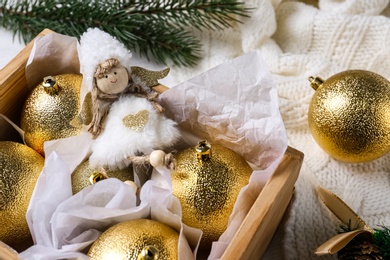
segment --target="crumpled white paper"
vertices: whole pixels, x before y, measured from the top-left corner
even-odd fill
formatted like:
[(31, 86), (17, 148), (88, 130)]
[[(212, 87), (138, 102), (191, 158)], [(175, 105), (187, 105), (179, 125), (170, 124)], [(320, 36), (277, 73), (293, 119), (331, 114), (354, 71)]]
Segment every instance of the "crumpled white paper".
[[(208, 259), (219, 259), (229, 244), (269, 177), (275, 170), (287, 147), (287, 138), (284, 126), (278, 107), (278, 95), (272, 79), (259, 51), (248, 53), (205, 72), (164, 92), (160, 97), (161, 103), (166, 110), (169, 116), (179, 123), (186, 141), (182, 146), (188, 145), (195, 146), (196, 142), (205, 139), (213, 143), (217, 143), (231, 149), (239, 154), (252, 164), (254, 170), (251, 176), (249, 184), (241, 190), (236, 202), (226, 230), (221, 236), (218, 242), (214, 242)], [(165, 170), (158, 169), (161, 173)], [(166, 172), (163, 176), (169, 176)], [(181, 146), (178, 150), (185, 148)], [(169, 182), (171, 177), (167, 177)]]
[[(176, 148), (180, 149), (194, 144), (201, 139), (207, 139), (212, 143), (219, 143), (241, 154), (248, 162), (252, 163), (254, 171), (249, 184), (242, 189), (234, 208), (227, 230), (213, 246), (209, 259), (217, 259), (222, 255), (268, 178), (273, 172), (287, 147), (287, 140), (285, 130), (278, 108), (278, 97), (270, 75), (259, 52), (252, 52), (214, 68), (190, 80), (170, 89), (161, 95), (161, 103), (171, 117), (178, 122), (183, 134), (183, 142)], [(29, 259), (33, 256), (37, 259), (69, 258), (86, 257), (78, 251), (88, 247), (104, 228), (123, 220), (135, 217), (149, 217), (168, 224), (180, 232), (179, 253), (186, 255), (180, 259), (192, 259), (197, 250), (200, 232), (181, 223), (181, 207), (177, 199), (171, 194), (170, 175), (156, 170), (151, 180), (145, 183), (141, 191), (141, 205), (136, 207), (132, 200), (131, 189), (121, 182), (111, 179), (102, 181), (72, 196), (71, 191), (70, 175), (73, 170), (89, 153), (89, 146), (92, 142), (87, 133), (79, 136), (45, 143), (46, 164), (35, 189), (27, 215), (28, 222), (36, 245), (21, 253), (22, 258)], [(37, 50), (47, 51), (47, 55), (56, 55), (44, 48), (36, 48), (34, 54), (38, 55)], [(44, 46), (53, 39), (49, 37), (40, 41)], [(68, 48), (61, 45), (61, 41), (55, 41), (58, 45), (55, 49)], [(29, 65), (32, 70), (35, 66), (32, 57)], [(102, 226), (98, 225), (102, 219), (106, 219)], [(41, 60), (43, 54), (38, 53)], [(112, 187), (116, 187), (114, 193)], [(99, 193), (102, 197), (99, 201)]]
[[(179, 253), (180, 259), (194, 259), (201, 232), (183, 225), (177, 209), (180, 204), (172, 195), (165, 192), (152, 180), (146, 182), (140, 192), (141, 204), (137, 205), (136, 194), (130, 186), (115, 178), (108, 178), (86, 188), (72, 196), (71, 174), (76, 167), (89, 153), (89, 147), (92, 142), (87, 133), (78, 136), (52, 141), (45, 143), (45, 154), (50, 154), (46, 157), (44, 168), (37, 182), (27, 213), (27, 219), (35, 245), (20, 254), (21, 259), (38, 259), (85, 258), (86, 249), (96, 240), (103, 231), (117, 223), (132, 219), (149, 218), (157, 220), (170, 226), (179, 232)], [(190, 244), (186, 241), (188, 236), (190, 240)]]
[[(151, 208), (151, 218), (166, 224), (180, 232), (179, 241), (179, 258), (185, 260), (195, 259), (197, 252), (199, 243), (202, 235), (202, 231), (198, 229), (190, 227), (182, 223), (181, 218), (181, 206), (179, 200), (172, 194), (171, 189), (167, 188), (172, 184), (168, 180), (170, 179), (170, 175), (169, 171), (162, 172), (154, 170), (150, 181), (146, 182), (143, 186), (140, 195), (141, 201), (148, 202)], [(169, 175), (162, 176), (167, 173)]]
[(238, 152), (249, 162), (261, 169), (266, 169), (287, 149), (287, 139), (285, 130), (278, 106), (278, 95), (271, 76), (262, 58), (260, 51), (254, 51), (222, 64), (203, 73), (164, 92), (160, 97), (161, 103), (168, 115), (176, 121), (181, 128), (197, 136), (219, 144)]
[(52, 33), (38, 38), (34, 41), (34, 44), (26, 66), (26, 76), (28, 87), (30, 90), (43, 81), (43, 77), (49, 76), (53, 76), (61, 74), (76, 74), (80, 73), (78, 54), (77, 49), (78, 45), (77, 38), (56, 33)]
[(78, 136), (52, 141), (45, 143), (45, 164), (42, 172), (39, 177), (27, 211), (27, 220), (35, 245), (20, 254), (23, 259), (44, 259), (81, 257), (79, 252), (87, 247), (106, 229), (112, 225), (128, 219), (144, 218), (149, 215), (149, 206), (146, 202), (136, 206), (136, 194), (131, 187), (114, 178), (108, 179), (97, 183), (86, 188), (80, 192), (72, 196), (71, 174), (75, 168), (87, 155), (92, 141), (86, 133)]
[[(157, 220), (170, 226), (180, 233), (178, 249), (180, 259), (195, 259), (196, 250), (201, 235), (201, 231), (183, 225), (177, 211), (178, 200), (173, 198), (171, 194), (159, 194), (162, 190), (152, 181), (146, 182), (140, 193), (141, 201), (138, 206), (136, 195), (130, 186), (114, 178), (101, 181), (88, 187), (72, 196), (71, 174), (77, 166), (90, 155), (90, 147), (93, 141), (88, 132), (77, 136), (45, 142), (44, 148), (46, 157), (44, 168), (38, 180), (26, 215), (30, 230), (35, 244), (20, 254), (21, 259), (88, 259), (85, 253), (88, 248), (103, 231), (115, 224), (126, 220), (144, 218), (149, 218)], [(41, 37), (35, 44), (34, 50), (30, 57), (26, 78), (37, 78), (46, 76), (45, 63), (45, 55), (51, 61), (55, 56), (58, 60), (66, 53), (67, 45), (73, 38), (58, 34)], [(69, 68), (74, 69), (74, 61), (68, 64), (64, 62), (63, 66), (69, 73)], [(51, 46), (55, 44), (54, 48), (47, 48), (44, 46)], [(189, 236), (190, 243), (186, 242)]]

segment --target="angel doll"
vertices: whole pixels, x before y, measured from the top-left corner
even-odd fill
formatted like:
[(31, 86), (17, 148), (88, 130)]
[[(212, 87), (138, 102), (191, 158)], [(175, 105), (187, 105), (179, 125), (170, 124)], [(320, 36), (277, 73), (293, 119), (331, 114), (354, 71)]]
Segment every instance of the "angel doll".
[[(94, 141), (91, 147), (91, 154), (88, 161), (92, 167), (101, 167), (109, 169), (120, 169), (135, 164), (147, 163), (149, 159), (149, 154), (156, 150), (162, 150), (172, 147), (174, 143), (178, 141), (180, 134), (175, 122), (163, 115), (163, 108), (156, 102), (157, 94), (141, 78), (133, 73), (130, 66), (126, 66), (131, 55), (125, 47), (113, 37), (98, 29), (89, 29), (81, 38), (80, 48), (82, 68), (85, 84), (90, 84), (89, 90), (90, 92), (92, 117), (88, 125), (88, 130), (92, 135)], [(95, 64), (86, 62), (85, 61), (95, 58)], [(92, 55), (88, 55), (90, 49), (96, 47)], [(149, 75), (161, 75), (161, 72), (156, 72)], [(94, 69), (88, 68), (84, 66), (90, 66)]]

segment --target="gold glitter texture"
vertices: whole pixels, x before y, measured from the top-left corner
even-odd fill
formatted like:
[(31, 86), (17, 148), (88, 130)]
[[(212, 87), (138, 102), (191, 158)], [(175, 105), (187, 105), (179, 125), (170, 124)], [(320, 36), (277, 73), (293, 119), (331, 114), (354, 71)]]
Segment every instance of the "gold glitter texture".
[[(72, 186), (72, 191), (74, 195), (83, 189), (91, 185), (90, 179), (92, 175), (102, 174), (100, 169), (95, 169), (90, 166), (88, 159), (78, 165), (74, 171), (71, 176)], [(120, 170), (106, 170), (103, 174), (109, 178), (116, 178), (122, 181), (134, 181), (134, 177), (133, 170), (131, 166)]]
[(81, 124), (79, 128), (72, 125), (70, 122), (78, 116), (80, 104), (80, 89), (82, 81), (82, 76), (74, 74), (65, 74), (52, 77), (56, 82), (59, 88), (58, 92), (51, 94), (46, 92), (42, 82), (31, 92), (24, 105), (21, 117), (21, 127), (25, 132), (25, 140), (27, 145), (31, 147), (42, 155), (44, 155), (43, 144), (45, 141), (63, 138), (78, 135), (81, 131)]
[(212, 241), (216, 241), (226, 228), (231, 213), (237, 197), (242, 187), (248, 184), (252, 170), (248, 163), (239, 155), (231, 150), (222, 146), (212, 143), (211, 148), (210, 158), (206, 160), (199, 160), (196, 149), (192, 147), (182, 151), (175, 155), (177, 162), (177, 170), (172, 173), (172, 184), (173, 194), (180, 200), (182, 207), (182, 222), (190, 226), (201, 229), (203, 232), (200, 248), (209, 248)]
[(149, 117), (149, 111), (147, 110), (142, 110), (137, 113), (138, 114), (133, 115), (133, 114), (128, 115), (122, 119), (123, 125), (132, 130), (137, 131), (142, 131), (148, 121)]
[(147, 70), (147, 69), (135, 66), (134, 66), (132, 67), (131, 68), (131, 73), (136, 76), (140, 78), (140, 80), (146, 84), (147, 86), (152, 87), (158, 85), (158, 79), (161, 79), (167, 76), (170, 70), (169, 68), (163, 69), (165, 70), (157, 71)]
[(84, 99), (79, 117), (80, 122), (85, 125), (89, 125), (92, 120), (93, 116), (92, 107), (92, 96), (91, 92), (89, 92), (85, 95)]
[(145, 247), (152, 246), (158, 250), (159, 260), (165, 260), (178, 259), (178, 245), (179, 233), (168, 226), (157, 221), (146, 219), (138, 219), (122, 222), (113, 226), (107, 230), (94, 242), (89, 251), (88, 254), (91, 260), (110, 259), (132, 259), (137, 260), (142, 251)]
[(32, 193), (39, 175), (42, 170), (44, 163), (43, 157), (31, 148), (25, 145), (14, 142), (2, 141), (0, 143), (0, 240), (11, 246), (29, 239), (30, 234), (25, 216)]
[(378, 158), (386, 153), (390, 150), (390, 82), (379, 75), (368, 71), (360, 70), (351, 70), (342, 72), (332, 76), (321, 84), (322, 80), (315, 78), (310, 78), (312, 82), (317, 89), (313, 96), (309, 107), (308, 116), (309, 127), (312, 134), (319, 146), (331, 156), (340, 161), (356, 163), (370, 161)]

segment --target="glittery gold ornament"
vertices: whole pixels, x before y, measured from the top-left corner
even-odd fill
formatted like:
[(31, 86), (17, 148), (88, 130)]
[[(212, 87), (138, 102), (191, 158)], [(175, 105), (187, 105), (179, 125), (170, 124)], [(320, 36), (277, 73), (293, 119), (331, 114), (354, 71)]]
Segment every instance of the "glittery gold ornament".
[(178, 259), (178, 247), (179, 233), (168, 226), (160, 222), (147, 219), (138, 219), (136, 220), (131, 220), (120, 223), (113, 226), (104, 232), (102, 234), (92, 245), (88, 253), (91, 260), (108, 259), (126, 259), (143, 260), (156, 259), (163, 260)]
[(118, 170), (109, 170), (105, 171), (102, 169), (96, 169), (90, 166), (88, 159), (78, 165), (74, 171), (71, 176), (72, 184), (72, 191), (74, 195), (83, 189), (101, 180), (108, 178), (117, 178), (122, 181), (134, 181), (134, 177), (133, 170), (131, 166)]
[(308, 113), (309, 128), (314, 138), (321, 148), (331, 156), (339, 161), (355, 163), (366, 162), (379, 158), (390, 150), (390, 82), (381, 76), (372, 72), (361, 70), (350, 70), (336, 74), (324, 81), (319, 78), (310, 77), (311, 85), (316, 91), (311, 101)]
[(77, 124), (77, 119), (80, 106), (80, 91), (82, 80), (82, 76), (77, 74), (63, 74), (61, 75), (45, 77), (42, 83), (35, 87), (27, 99), (22, 110), (21, 121), (21, 127), (25, 132), (25, 143), (44, 156), (43, 145), (45, 141), (63, 138), (78, 135), (81, 131), (81, 123)]
[(44, 163), (43, 157), (31, 148), (25, 145), (14, 142), (2, 141), (0, 143), (0, 240), (11, 246), (17, 244), (30, 238), (30, 234), (25, 215), (27, 210), (30, 199), (38, 177), (43, 167)]
[(232, 212), (237, 197), (242, 187), (248, 184), (252, 170), (248, 163), (238, 154), (227, 148), (216, 144), (210, 145), (206, 142), (202, 140), (196, 147), (192, 147), (182, 151), (175, 155), (176, 163), (176, 170), (172, 174), (172, 186), (173, 194), (180, 200), (182, 208), (182, 222), (190, 226), (201, 229), (203, 233), (200, 246), (202, 248), (207, 248), (211, 246), (211, 242), (218, 240), (219, 236), (224, 232), (227, 226), (229, 217)]

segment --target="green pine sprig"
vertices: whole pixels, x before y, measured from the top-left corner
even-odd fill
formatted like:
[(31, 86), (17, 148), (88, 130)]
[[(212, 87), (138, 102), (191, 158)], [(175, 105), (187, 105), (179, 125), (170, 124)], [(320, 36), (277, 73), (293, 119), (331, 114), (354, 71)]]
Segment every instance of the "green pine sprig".
[(26, 43), (32, 40), (38, 33), (47, 28), (59, 33), (79, 38), (87, 29), (97, 27), (116, 37), (120, 41), (124, 43), (127, 48), (138, 52), (144, 56), (166, 64), (170, 59), (175, 65), (194, 66), (202, 56), (200, 52), (201, 46), (200, 41), (192, 35), (189, 29), (194, 28), (200, 30), (219, 30), (233, 26), (231, 22), (239, 22), (238, 17), (248, 17), (249, 9), (244, 7), (242, 2), (234, 0), (192, 0), (188, 1), (178, 0), (153, 1), (147, 0), (105, 0), (101, 1), (93, 0), (86, 1), (77, 0), (0, 0), (0, 26), (12, 31)]
[(352, 223), (351, 218), (350, 220), (349, 218), (348, 223), (340, 223), (339, 225), (339, 229), (337, 231), (339, 234), (344, 233), (350, 232), (356, 230), (358, 226), (358, 225), (356, 222), (353, 226)]
[(373, 238), (376, 245), (377, 245), (383, 256), (383, 259), (390, 259), (390, 228), (388, 227), (383, 226), (382, 229), (375, 229), (374, 231)]

